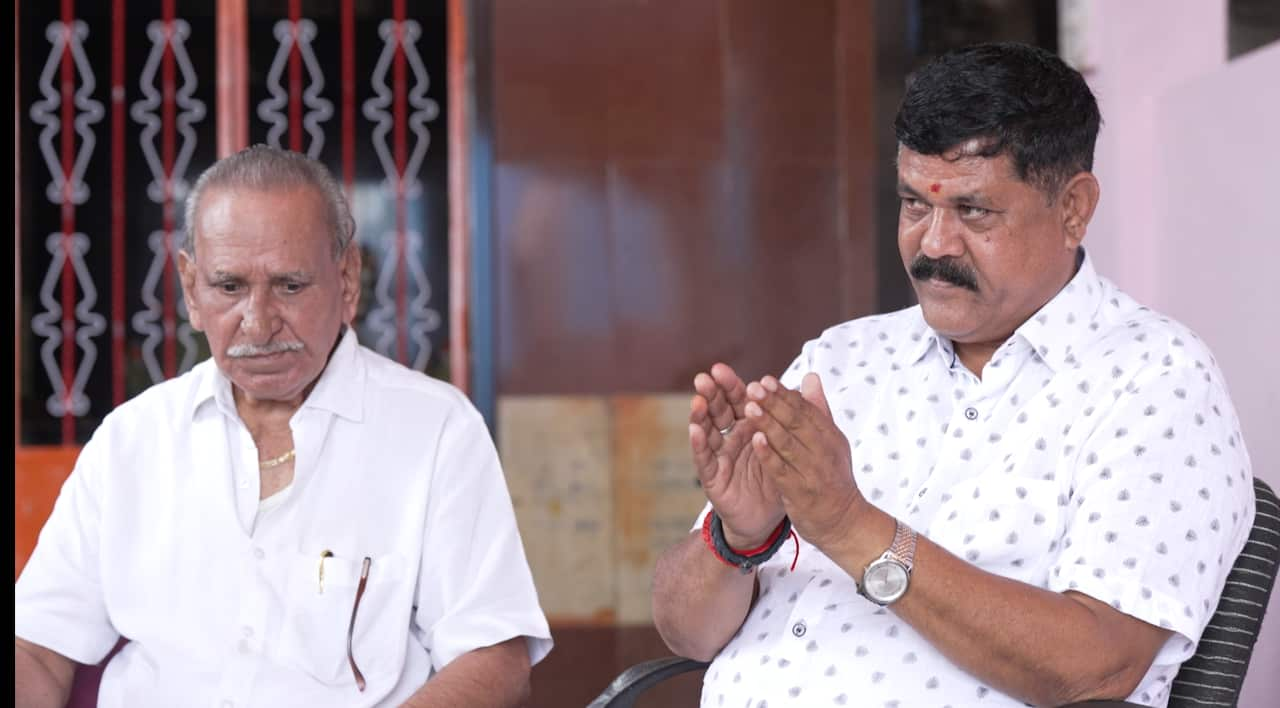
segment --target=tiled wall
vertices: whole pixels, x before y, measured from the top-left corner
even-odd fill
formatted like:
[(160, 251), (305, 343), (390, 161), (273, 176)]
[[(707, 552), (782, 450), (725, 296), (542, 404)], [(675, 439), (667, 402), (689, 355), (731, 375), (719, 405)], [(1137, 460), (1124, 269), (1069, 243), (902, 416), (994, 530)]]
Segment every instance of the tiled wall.
[[(523, 539), (543, 609), (548, 615), (557, 645), (551, 656), (534, 670), (534, 705), (584, 705), (628, 665), (670, 654), (651, 625), (650, 594), (653, 566), (662, 550), (686, 536), (705, 501), (691, 465), (687, 436), (688, 395), (638, 396), (521, 396), (501, 398), (498, 407), (499, 447)], [(650, 697), (653, 705), (695, 705), (700, 681), (691, 676)]]
[(653, 566), (660, 552), (687, 535), (705, 502), (692, 466), (687, 437), (688, 395), (665, 395), (601, 397), (508, 397), (500, 400), (498, 409), (499, 449), (543, 609), (555, 623), (650, 624), (651, 620), (649, 594)]

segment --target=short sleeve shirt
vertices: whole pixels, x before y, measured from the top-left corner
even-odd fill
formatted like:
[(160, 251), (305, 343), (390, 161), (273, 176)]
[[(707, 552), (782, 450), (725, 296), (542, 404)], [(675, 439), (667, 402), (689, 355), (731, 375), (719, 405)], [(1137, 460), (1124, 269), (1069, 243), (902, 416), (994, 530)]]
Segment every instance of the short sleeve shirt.
[[(16, 635), (83, 663), (99, 663), (121, 636), (131, 640), (106, 668), (98, 696), (100, 706), (397, 706), (439, 670), (467, 651), (525, 636), (532, 663), (540, 660), (551, 647), (498, 458), (482, 418), (459, 391), (362, 348), (348, 330), (314, 389), (290, 422), (297, 453), (289, 492), (260, 511), (257, 449), (236, 411), (229, 382), (209, 360), (179, 378), (152, 387), (110, 414), (82, 451), (14, 591)], [(359, 692), (347, 658), (351, 627), (351, 655), (368, 684)], [(368, 559), (359, 607), (354, 603)]]
[[(1185, 327), (1136, 303), (1096, 273), (1088, 256), (1067, 286), (1009, 338), (977, 377), (959, 362), (950, 341), (929, 329), (918, 307), (837, 325), (809, 343), (781, 379), (793, 389), (808, 371), (820, 375), (836, 422), (851, 442), (853, 476), (865, 498), (952, 553), (986, 571), (1054, 591), (1076, 590), (1173, 633), (1128, 701), (1164, 707), (1178, 665), (1190, 657), (1251, 527), (1254, 505), (1250, 464), (1222, 375), (1204, 343)], [(891, 611), (861, 598), (851, 577), (801, 538), (795, 571), (790, 546), (759, 568), (760, 594), (740, 629), (706, 672), (702, 702), (708, 706), (980, 706), (1023, 705), (958, 668)]]

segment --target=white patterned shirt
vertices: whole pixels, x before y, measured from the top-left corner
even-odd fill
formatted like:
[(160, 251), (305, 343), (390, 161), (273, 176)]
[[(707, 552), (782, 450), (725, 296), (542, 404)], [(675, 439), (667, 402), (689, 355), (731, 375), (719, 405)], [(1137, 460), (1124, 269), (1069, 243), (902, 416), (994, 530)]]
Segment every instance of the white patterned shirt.
[[(533, 664), (551, 649), (498, 458), (481, 416), (457, 389), (401, 366), (359, 345), (348, 329), (313, 390), (290, 421), (297, 452), (293, 482), (287, 490), (259, 503), (258, 449), (237, 414), (229, 380), (208, 360), (183, 376), (152, 387), (109, 414), (80, 455), (15, 589), (15, 634), (84, 664), (99, 663), (121, 636), (132, 640), (110, 661), (102, 677), (98, 706), (396, 706), (462, 653), (525, 635)], [(352, 655), (368, 684), (359, 692), (348, 662), (348, 630), (365, 557), (371, 564), (354, 623)]]
[[(1008, 339), (976, 377), (959, 362), (950, 341), (929, 329), (918, 307), (843, 323), (808, 342), (781, 382), (795, 389), (806, 372), (819, 373), (837, 423), (851, 442), (853, 474), (865, 498), (957, 556), (987, 571), (1057, 592), (1074, 589), (1173, 633), (1128, 701), (1164, 707), (1177, 666), (1191, 655), (1253, 522), (1254, 505), (1250, 464), (1222, 375), (1205, 345), (1189, 329), (1138, 304), (1097, 274), (1087, 256), (1071, 282)], [(851, 577), (803, 539), (795, 572), (789, 572), (795, 548), (789, 544), (759, 569), (760, 595), (741, 627), (704, 675), (703, 706), (1022, 706), (956, 666), (891, 611), (861, 598)]]

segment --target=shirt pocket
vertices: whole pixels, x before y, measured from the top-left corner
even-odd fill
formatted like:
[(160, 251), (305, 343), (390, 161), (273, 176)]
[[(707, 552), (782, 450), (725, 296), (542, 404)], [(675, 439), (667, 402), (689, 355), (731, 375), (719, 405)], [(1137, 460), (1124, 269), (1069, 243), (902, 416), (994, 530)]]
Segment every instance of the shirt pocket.
[[(355, 677), (348, 659), (348, 636), (351, 635), (351, 655), (366, 680), (388, 674), (398, 674), (404, 661), (411, 611), (412, 576), (403, 557), (394, 553), (371, 557), (364, 591), (357, 600), (364, 557), (336, 555), (323, 560), (323, 590), (320, 583), (320, 555), (292, 554), (285, 586), (285, 611), (281, 634), (282, 659), (325, 685), (355, 685)], [(353, 607), (357, 613), (352, 627)]]
[(948, 501), (940, 506), (928, 530), (929, 538), (955, 555), (989, 572), (1035, 584), (1041, 584), (1052, 558), (1057, 556), (1061, 523), (1061, 485), (1055, 480), (1033, 479), (1000, 474), (981, 476), (956, 484), (947, 496)]

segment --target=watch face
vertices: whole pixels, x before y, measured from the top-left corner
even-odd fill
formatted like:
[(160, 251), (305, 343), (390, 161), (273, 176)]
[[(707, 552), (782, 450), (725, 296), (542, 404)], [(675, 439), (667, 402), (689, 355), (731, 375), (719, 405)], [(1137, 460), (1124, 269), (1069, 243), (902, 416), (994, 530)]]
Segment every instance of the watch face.
[(906, 568), (898, 562), (891, 560), (882, 560), (874, 563), (866, 570), (863, 581), (865, 594), (872, 600), (885, 604), (895, 601), (905, 593), (907, 586), (908, 574)]

